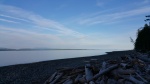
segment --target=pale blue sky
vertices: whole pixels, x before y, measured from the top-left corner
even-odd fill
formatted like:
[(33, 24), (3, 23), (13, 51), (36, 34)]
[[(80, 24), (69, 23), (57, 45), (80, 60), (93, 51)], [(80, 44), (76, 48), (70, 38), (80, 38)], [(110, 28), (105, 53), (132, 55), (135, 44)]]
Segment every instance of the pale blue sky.
[(70, 48), (85, 48), (108, 49), (133, 49), (133, 45), (130, 41), (129, 37), (136, 38), (136, 33), (137, 29), (141, 27), (145, 24), (144, 19), (146, 19), (145, 16), (150, 14), (150, 0), (0, 0), (0, 47), (13, 48)]

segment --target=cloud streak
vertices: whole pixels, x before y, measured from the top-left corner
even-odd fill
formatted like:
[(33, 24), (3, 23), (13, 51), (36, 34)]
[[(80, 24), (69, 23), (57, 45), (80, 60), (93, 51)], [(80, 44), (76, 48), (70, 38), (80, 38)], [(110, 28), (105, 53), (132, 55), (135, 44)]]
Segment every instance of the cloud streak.
[[(6, 5), (2, 5), (1, 3), (0, 7), (0, 11), (1, 11), (5, 13), (7, 14), (5, 15), (0, 14), (2, 15), (1, 16), (9, 18), (11, 18), (23, 21), (30, 22), (30, 24), (34, 25), (35, 26), (43, 27), (52, 29), (58, 31), (56, 32), (64, 35), (72, 36), (77, 38), (81, 38), (85, 36), (85, 35), (73, 30), (70, 28), (66, 27), (62, 24), (58, 22), (48, 19), (44, 18), (41, 16), (28, 11), (24, 10), (23, 9), (12, 6)], [(8, 14), (11, 14), (11, 17), (10, 15), (6, 15)]]
[(29, 22), (28, 20), (23, 19), (15, 17), (2, 14), (0, 14), (0, 16), (8, 18), (12, 18), (13, 19), (22, 21)]
[(124, 19), (128, 17), (136, 16), (141, 14), (150, 13), (149, 10), (150, 12), (150, 7), (144, 7), (136, 9), (120, 12), (118, 12), (107, 14), (103, 14), (97, 15), (90, 17), (86, 18), (82, 18), (78, 21), (80, 25), (81, 24), (86, 24), (91, 25), (104, 23), (105, 25), (105, 23), (116, 22), (116, 21)]
[(12, 23), (20, 23), (15, 21), (14, 21), (1, 18), (0, 17), (0, 21)]
[(91, 35), (85, 39), (66, 38), (62, 38), (56, 35), (50, 34), (42, 34), (35, 31), (29, 31), (22, 29), (15, 28), (3, 26), (0, 26), (0, 39), (1, 43), (0, 45), (1, 47), (20, 48), (33, 48), (42, 47), (59, 48), (98, 48), (109, 49), (113, 49), (115, 46), (116, 50), (118, 48), (120, 48), (120, 46), (123, 46), (124, 50), (125, 48), (129, 48), (128, 45), (124, 44), (121, 44), (124, 42), (117, 43), (116, 41), (120, 40), (121, 41), (128, 40), (126, 38), (122, 38), (121, 34), (119, 37), (113, 36), (107, 36), (109, 37), (101, 36), (105, 34), (98, 35), (102, 37), (96, 37), (97, 35)]
[[(0, 37), (1, 41), (0, 39), (1, 43), (0, 46), (7, 47), (7, 46), (11, 46), (20, 48), (25, 47), (43, 47), (41, 46), (46, 47), (48, 46), (53, 47), (59, 45), (59, 42), (62, 42), (63, 43), (62, 39), (60, 38), (56, 35), (49, 34), (45, 34), (39, 33), (35, 31), (29, 31), (22, 29), (15, 28), (3, 26), (0, 26)], [(6, 44), (5, 46), (3, 45)]]

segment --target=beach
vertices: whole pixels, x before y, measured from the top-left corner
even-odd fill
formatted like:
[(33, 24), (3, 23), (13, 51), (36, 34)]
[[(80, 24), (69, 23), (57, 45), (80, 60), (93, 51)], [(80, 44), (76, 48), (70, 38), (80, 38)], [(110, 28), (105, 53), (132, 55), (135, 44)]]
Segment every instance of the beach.
[(133, 51), (129, 50), (127, 51), (121, 51), (107, 52), (107, 54), (101, 55), (92, 56), (84, 57), (74, 58), (64, 59), (54, 60), (38, 62), (34, 63), (22, 64), (8, 66), (0, 67), (0, 84), (43, 84), (52, 74), (53, 73), (57, 70), (56, 69), (63, 67), (72, 67), (83, 66), (85, 65), (85, 61), (88, 61), (92, 59), (96, 59), (99, 61), (97, 62), (102, 62), (103, 60), (110, 59), (117, 59), (119, 57), (127, 55), (131, 53)]

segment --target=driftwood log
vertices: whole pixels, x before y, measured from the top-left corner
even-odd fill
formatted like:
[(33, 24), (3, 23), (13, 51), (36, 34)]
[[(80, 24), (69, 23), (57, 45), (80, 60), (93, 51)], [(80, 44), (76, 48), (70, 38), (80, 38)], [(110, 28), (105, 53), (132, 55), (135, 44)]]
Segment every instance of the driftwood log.
[(85, 61), (85, 66), (73, 67), (65, 67), (57, 69), (55, 73), (50, 76), (51, 77), (47, 79), (44, 84), (150, 84), (150, 58), (147, 57), (149, 56), (144, 56), (138, 53), (134, 54), (126, 55), (119, 58), (119, 60), (111, 60), (111, 59), (106, 61), (100, 62), (96, 59), (92, 59), (89, 61)]
[(85, 68), (85, 72), (86, 80), (88, 81), (93, 78), (93, 74), (91, 69), (91, 65), (90, 64), (86, 64)]

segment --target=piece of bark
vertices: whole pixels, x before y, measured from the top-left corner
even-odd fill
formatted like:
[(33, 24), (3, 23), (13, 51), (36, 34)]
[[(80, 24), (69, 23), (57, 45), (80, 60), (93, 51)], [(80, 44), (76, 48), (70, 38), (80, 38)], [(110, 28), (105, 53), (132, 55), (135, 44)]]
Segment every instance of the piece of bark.
[(63, 73), (58, 73), (54, 80), (49, 84), (55, 84), (63, 75)]
[(113, 65), (107, 68), (102, 71), (101, 72), (101, 73), (96, 74), (93, 78), (89, 79), (89, 81), (88, 82), (92, 80), (96, 79), (101, 76), (105, 74), (118, 67), (120, 65), (116, 64), (114, 65)]
[(85, 68), (85, 72), (86, 80), (88, 81), (93, 78), (93, 75), (92, 70), (88, 67), (92, 66), (90, 64), (86, 64)]

